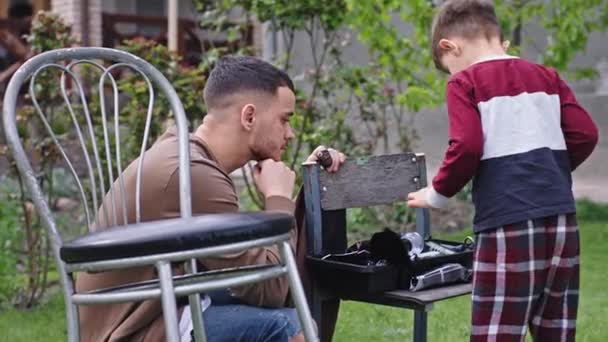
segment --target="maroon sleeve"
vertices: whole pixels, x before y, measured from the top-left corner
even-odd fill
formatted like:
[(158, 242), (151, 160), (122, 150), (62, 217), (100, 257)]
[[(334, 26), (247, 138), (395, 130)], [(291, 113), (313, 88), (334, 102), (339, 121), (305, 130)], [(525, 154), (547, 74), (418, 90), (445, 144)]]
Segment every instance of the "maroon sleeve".
[(598, 129), (590, 116), (587, 112), (577, 101), (574, 94), (568, 86), (563, 80), (559, 79), (559, 93), (561, 109), (561, 125), (570, 159), (571, 167), (572, 170), (576, 169), (581, 163), (589, 157), (598, 142)]
[(449, 144), (442, 164), (432, 183), (434, 192), (448, 198), (453, 196), (461, 190), (474, 175), (481, 159), (483, 152), (483, 135), (480, 115), (476, 104), (472, 96), (471, 87), (459, 80), (451, 80), (447, 86), (446, 97), (449, 121)]

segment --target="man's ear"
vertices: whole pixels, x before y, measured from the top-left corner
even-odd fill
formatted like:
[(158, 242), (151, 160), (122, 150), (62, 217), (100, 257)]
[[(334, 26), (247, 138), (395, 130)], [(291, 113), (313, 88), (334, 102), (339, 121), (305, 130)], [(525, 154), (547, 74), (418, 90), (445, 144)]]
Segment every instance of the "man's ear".
[(254, 104), (247, 104), (242, 107), (242, 109), (240, 115), (240, 121), (242, 126), (245, 130), (250, 131), (255, 123), (257, 112), (256, 113), (256, 108)]
[(460, 55), (461, 51), (460, 47), (453, 41), (448, 39), (441, 39), (438, 44), (439, 48), (445, 52), (455, 54), (456, 56)]

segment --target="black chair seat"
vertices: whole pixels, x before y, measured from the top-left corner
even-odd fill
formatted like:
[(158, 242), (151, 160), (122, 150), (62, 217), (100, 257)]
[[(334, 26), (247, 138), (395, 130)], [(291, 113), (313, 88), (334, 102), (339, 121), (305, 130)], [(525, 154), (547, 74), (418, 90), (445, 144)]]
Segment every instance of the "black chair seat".
[(132, 257), (146, 256), (156, 254), (184, 251), (200, 248), (217, 246), (279, 235), (287, 233), (294, 227), (294, 220), (292, 215), (281, 213), (256, 212), (252, 213), (213, 214), (199, 216), (186, 219), (171, 219), (127, 225), (104, 230), (85, 235), (63, 244), (59, 254), (66, 263), (78, 263)]

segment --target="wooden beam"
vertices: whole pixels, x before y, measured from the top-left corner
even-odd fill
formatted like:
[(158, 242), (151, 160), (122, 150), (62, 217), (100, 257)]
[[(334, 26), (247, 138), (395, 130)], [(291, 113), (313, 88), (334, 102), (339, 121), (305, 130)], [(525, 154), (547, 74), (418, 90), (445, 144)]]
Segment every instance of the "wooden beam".
[(178, 42), (179, 39), (178, 34), (178, 28), (179, 24), (178, 19), (179, 14), (178, 5), (178, 0), (168, 0), (168, 12), (167, 16), (168, 20), (168, 31), (167, 35), (168, 47), (170, 51), (177, 52), (179, 47)]

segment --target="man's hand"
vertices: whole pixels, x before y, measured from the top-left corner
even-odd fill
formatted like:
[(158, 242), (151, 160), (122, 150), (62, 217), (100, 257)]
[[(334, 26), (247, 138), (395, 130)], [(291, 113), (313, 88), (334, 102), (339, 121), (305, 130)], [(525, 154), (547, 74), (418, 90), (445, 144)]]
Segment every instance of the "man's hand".
[(332, 163), (331, 166), (325, 168), (326, 171), (331, 172), (336, 172), (344, 162), (346, 160), (346, 156), (342, 153), (332, 148), (327, 148), (322, 145), (318, 146), (306, 160), (305, 163), (313, 162), (317, 162), (319, 153), (324, 150), (328, 150), (332, 159)]
[(427, 188), (423, 188), (416, 192), (410, 193), (408, 195), (407, 199), (407, 203), (408, 207), (413, 208), (431, 208), (431, 207), (427, 201)]
[(292, 198), (296, 176), (294, 171), (290, 169), (282, 162), (278, 162), (271, 159), (267, 159), (257, 163), (253, 172), (253, 178), (258, 190), (267, 198), (273, 196), (279, 196), (291, 199)]

